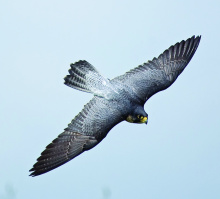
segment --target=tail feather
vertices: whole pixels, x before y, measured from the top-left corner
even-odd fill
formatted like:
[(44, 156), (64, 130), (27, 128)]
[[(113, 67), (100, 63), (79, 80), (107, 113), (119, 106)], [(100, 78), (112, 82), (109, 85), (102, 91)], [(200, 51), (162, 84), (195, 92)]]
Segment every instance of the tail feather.
[(70, 65), (71, 68), (68, 71), (70, 75), (68, 75), (63, 79), (65, 80), (64, 84), (70, 87), (86, 92), (93, 93), (96, 95), (105, 97), (109, 90), (111, 86), (111, 84), (108, 79), (105, 78), (101, 75), (99, 73), (91, 64), (86, 61), (82, 60)]

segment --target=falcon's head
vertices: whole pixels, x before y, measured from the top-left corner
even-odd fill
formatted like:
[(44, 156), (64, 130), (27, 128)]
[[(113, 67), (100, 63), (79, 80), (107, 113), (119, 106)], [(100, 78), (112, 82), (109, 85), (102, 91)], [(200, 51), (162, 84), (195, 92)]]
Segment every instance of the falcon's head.
[(131, 123), (141, 123), (139, 124), (143, 123), (147, 124), (148, 122), (148, 114), (144, 111), (143, 107), (140, 107), (136, 108), (132, 114), (130, 114), (126, 117), (126, 121), (130, 122)]

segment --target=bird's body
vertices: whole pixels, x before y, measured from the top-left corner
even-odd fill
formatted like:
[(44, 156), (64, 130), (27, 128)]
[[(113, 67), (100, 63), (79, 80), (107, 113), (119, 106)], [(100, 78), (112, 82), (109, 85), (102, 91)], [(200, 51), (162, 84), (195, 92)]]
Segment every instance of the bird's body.
[(66, 85), (76, 89), (94, 94), (94, 97), (86, 104), (81, 112), (75, 117), (64, 131), (50, 144), (46, 148), (38, 159), (36, 163), (31, 170), (31, 176), (36, 176), (52, 170), (74, 158), (83, 152), (92, 148), (98, 144), (108, 133), (114, 126), (125, 120), (134, 123), (148, 123), (148, 116), (144, 109), (144, 104), (152, 95), (169, 87), (188, 64), (195, 52), (200, 42), (200, 36), (196, 37), (193, 37), (185, 41), (182, 41), (172, 46), (158, 57), (139, 66), (121, 76), (115, 78), (111, 80), (105, 78), (90, 64), (86, 61), (80, 61), (70, 65), (69, 75), (64, 78)]

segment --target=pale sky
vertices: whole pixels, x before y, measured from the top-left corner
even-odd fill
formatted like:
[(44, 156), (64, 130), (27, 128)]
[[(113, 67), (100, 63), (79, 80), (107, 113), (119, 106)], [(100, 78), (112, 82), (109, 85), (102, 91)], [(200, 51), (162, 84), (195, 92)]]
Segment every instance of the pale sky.
[[(1, 38), (0, 53), (0, 87), (1, 91), (0, 110), (0, 170), (0, 199), (42, 199), (46, 198), (107, 199), (132, 199), (136, 198), (161, 199), (220, 199), (220, 124), (219, 120), (220, 102), (220, 67), (218, 62), (220, 41), (220, 1), (160, 0), (149, 1), (143, 0), (130, 1), (114, 0), (110, 1), (92, 0), (73, 1), (67, 0), (60, 1), (52, 0), (10, 0), (1, 2), (0, 11)], [(62, 132), (67, 125), (92, 97), (92, 95), (69, 88), (63, 84), (63, 78), (68, 74), (69, 64), (81, 59), (89, 62), (106, 77), (113, 78), (157, 56), (172, 45), (193, 35), (202, 35), (202, 39), (195, 55), (187, 67), (173, 85), (168, 89), (153, 96), (145, 105), (145, 109), (149, 116), (148, 125), (137, 125), (124, 122), (113, 128), (105, 139), (96, 147), (89, 151), (84, 153), (68, 163), (46, 174), (33, 178), (28, 176), (29, 172), (36, 160), (47, 145)]]

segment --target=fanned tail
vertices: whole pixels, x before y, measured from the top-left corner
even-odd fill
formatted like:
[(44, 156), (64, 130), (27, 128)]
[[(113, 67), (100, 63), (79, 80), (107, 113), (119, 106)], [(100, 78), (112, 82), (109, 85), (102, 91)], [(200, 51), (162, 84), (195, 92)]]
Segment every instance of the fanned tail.
[(96, 95), (105, 97), (111, 87), (109, 80), (105, 78), (101, 75), (99, 73), (91, 64), (84, 60), (81, 60), (73, 64), (70, 64), (69, 75), (68, 75), (63, 79), (65, 80), (64, 84), (75, 89), (90, 93), (92, 93)]

